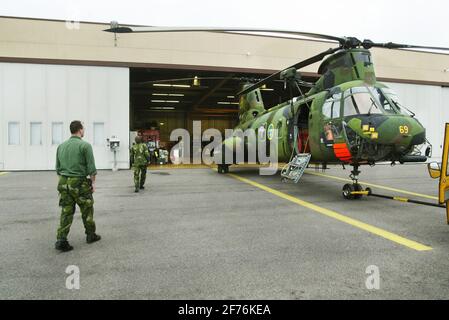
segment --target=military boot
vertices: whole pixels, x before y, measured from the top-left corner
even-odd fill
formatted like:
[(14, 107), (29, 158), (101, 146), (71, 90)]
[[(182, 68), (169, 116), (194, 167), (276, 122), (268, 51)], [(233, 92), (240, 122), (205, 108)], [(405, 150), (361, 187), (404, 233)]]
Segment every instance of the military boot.
[(142, 185), (143, 186), (140, 186), (141, 191), (142, 190), (146, 188)]
[(71, 246), (67, 240), (57, 240), (57, 242), (55, 244), (55, 249), (56, 249), (63, 252), (67, 252), (73, 250), (73, 246)]
[(86, 242), (88, 243), (92, 243), (100, 240), (101, 238), (101, 236), (94, 233), (90, 234), (87, 234), (86, 238)]

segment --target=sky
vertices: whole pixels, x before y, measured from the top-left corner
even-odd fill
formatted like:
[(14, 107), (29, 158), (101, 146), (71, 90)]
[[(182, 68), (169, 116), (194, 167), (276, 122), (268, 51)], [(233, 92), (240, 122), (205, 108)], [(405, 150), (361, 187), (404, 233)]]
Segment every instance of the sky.
[(239, 27), (281, 29), (319, 33), (340, 36), (354, 36), (360, 39), (370, 39), (376, 42), (394, 42), (418, 45), (449, 47), (449, 0), (373, 0), (369, 1), (351, 0), (307, 0), (224, 0), (220, 1), (210, 0), (129, 0), (125, 1), (97, 0), (1, 0), (0, 15), (82, 21), (103, 22), (117, 21), (121, 24), (132, 24), (158, 26), (175, 26)]

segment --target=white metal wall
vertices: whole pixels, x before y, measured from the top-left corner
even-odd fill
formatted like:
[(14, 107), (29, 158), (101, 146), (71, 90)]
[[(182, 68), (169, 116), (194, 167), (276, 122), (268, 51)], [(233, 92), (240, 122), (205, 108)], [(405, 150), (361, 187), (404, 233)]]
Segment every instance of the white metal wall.
[[(98, 170), (112, 168), (113, 155), (106, 144), (106, 138), (116, 135), (122, 142), (117, 158), (119, 168), (129, 168), (129, 68), (121, 68), (13, 63), (0, 63), (0, 170), (53, 170), (55, 166), (55, 156), (57, 145), (54, 141), (57, 135), (52, 128), (62, 123), (63, 141), (70, 136), (69, 125), (72, 120), (81, 120), (85, 126), (85, 140), (93, 144), (94, 154)], [(18, 122), (19, 130), (19, 144), (11, 144), (16, 137), (11, 138), (8, 128)], [(96, 137), (94, 137), (94, 123), (97, 123)], [(35, 130), (30, 130), (33, 122)], [(98, 142), (94, 145), (94, 138)]]
[(384, 83), (394, 90), (398, 95), (399, 99), (403, 105), (415, 113), (417, 118), (423, 125), (426, 129), (426, 135), (433, 147), (433, 153), (432, 158), (436, 159), (441, 159), (442, 151), (442, 146), (444, 138), (444, 124), (449, 121), (449, 88), (438, 86), (421, 85), (392, 83)]

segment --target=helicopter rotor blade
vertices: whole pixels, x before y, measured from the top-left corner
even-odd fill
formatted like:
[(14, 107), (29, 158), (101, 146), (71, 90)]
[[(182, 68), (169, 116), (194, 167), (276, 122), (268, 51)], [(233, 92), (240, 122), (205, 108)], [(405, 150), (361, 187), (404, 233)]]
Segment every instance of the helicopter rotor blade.
[(416, 45), (400, 44), (391, 42), (385, 43), (375, 43), (370, 40), (364, 40), (361, 44), (365, 49), (369, 49), (373, 47), (391, 49), (421, 49), (436, 50), (449, 51), (449, 48), (443, 47), (424, 46)]
[[(284, 70), (292, 68), (299, 69), (312, 64), (320, 61), (327, 55), (329, 55), (341, 49), (338, 47), (336, 48), (331, 48), (327, 50), (312, 57), (295, 64), (285, 69)], [(239, 96), (247, 93), (252, 91), (265, 84), (277, 78), (279, 78), (280, 75), (283, 70), (281, 70), (271, 75), (252, 85), (237, 93), (237, 96)]]
[(185, 78), (167, 79), (163, 79), (155, 80), (140, 82), (136, 82), (136, 84), (143, 85), (149, 84), (166, 83), (174, 82), (189, 81), (196, 80), (194, 79), (201, 80), (221, 80), (225, 79), (230, 80), (240, 81), (255, 82), (260, 80), (260, 79), (245, 77), (234, 77), (230, 78), (222, 76), (223, 77), (196, 77), (198, 78), (193, 77)]
[(159, 32), (157, 33), (166, 32), (257, 32), (274, 33), (287, 34), (327, 40), (334, 41), (341, 43), (345, 43), (345, 38), (342, 38), (328, 35), (313, 33), (296, 31), (288, 30), (266, 29), (260, 28), (233, 28), (211, 27), (120, 27), (120, 26), (103, 30), (103, 31), (115, 33), (146, 33)]
[(449, 51), (449, 48), (440, 47), (400, 44), (391, 42), (385, 43), (376, 43), (370, 40), (361, 41), (354, 37), (338, 37), (330, 35), (297, 31), (291, 30), (252, 28), (243, 28), (233, 27), (229, 28), (219, 27), (159, 27), (145, 26), (141, 27), (127, 26), (116, 26), (111, 28), (103, 30), (104, 31), (114, 33), (140, 33), (183, 32), (252, 32), (275, 33), (300, 36), (337, 42), (339, 43), (341, 48), (354, 48), (362, 46), (366, 49), (374, 47), (390, 49), (421, 49), (436, 50)]

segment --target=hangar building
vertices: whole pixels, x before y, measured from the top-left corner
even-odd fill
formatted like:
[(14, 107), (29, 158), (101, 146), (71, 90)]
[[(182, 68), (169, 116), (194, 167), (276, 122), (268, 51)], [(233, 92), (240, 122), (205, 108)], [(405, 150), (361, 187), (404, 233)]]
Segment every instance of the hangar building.
[[(93, 146), (98, 168), (107, 169), (113, 166), (113, 154), (107, 144), (107, 138), (117, 137), (121, 142), (117, 157), (119, 168), (129, 168), (130, 131), (155, 127), (159, 132), (161, 142), (170, 145), (169, 134), (175, 128), (191, 129), (193, 120), (202, 120), (202, 130), (209, 128), (225, 129), (233, 127), (237, 123), (238, 99), (235, 95), (240, 85), (234, 78), (245, 77), (261, 78), (334, 46), (326, 41), (302, 40), (264, 35), (210, 32), (133, 34), (114, 34), (103, 32), (110, 24), (74, 22), (10, 17), (0, 17), (0, 124), (0, 170), (54, 170), (56, 147), (69, 136), (68, 126), (71, 120), (78, 119), (84, 122), (86, 129), (86, 138)], [(434, 157), (440, 157), (443, 134), (443, 123), (449, 120), (449, 55), (400, 50), (372, 49), (377, 77), (395, 90), (405, 106), (414, 111), (427, 130), (427, 135), (434, 148)], [(282, 90), (282, 83), (275, 82), (262, 92), (266, 107), (276, 104), (287, 94)], [(317, 78), (318, 63), (300, 70), (304, 78), (311, 81)], [(203, 80), (195, 82), (189, 80), (173, 82), (161, 81), (168, 79), (189, 79), (196, 76)]]

